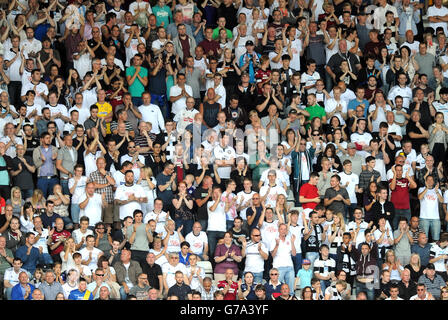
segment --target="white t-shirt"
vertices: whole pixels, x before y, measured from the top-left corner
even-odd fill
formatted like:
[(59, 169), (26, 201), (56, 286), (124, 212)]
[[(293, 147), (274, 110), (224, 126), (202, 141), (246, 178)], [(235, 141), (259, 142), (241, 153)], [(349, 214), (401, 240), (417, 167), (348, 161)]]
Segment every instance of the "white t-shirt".
[[(244, 191), (240, 191), (237, 195), (237, 203), (236, 201), (237, 206), (241, 206), (241, 205), (246, 203), (251, 200), (253, 196), (256, 192), (254, 191), (249, 192), (251, 193), (247, 193), (243, 190)], [(247, 220), (246, 212), (248, 208), (245, 208), (239, 212), (240, 217), (244, 220)]]
[[(444, 17), (442, 16), (448, 15), (448, 8), (444, 7), (443, 5), (439, 8), (438, 8), (434, 5), (430, 7), (429, 7), (427, 11), (427, 17), (439, 16)], [(429, 27), (433, 28), (434, 32), (438, 27), (442, 27), (444, 31), (445, 36), (446, 35), (448, 34), (447, 23), (448, 22), (429, 22)]]
[[(80, 210), (80, 217), (85, 216), (89, 217), (89, 226), (95, 226), (95, 224), (101, 221), (102, 215), (102, 198), (101, 194), (95, 193), (94, 194), (89, 200), (88, 203), (85, 208)], [(87, 196), (86, 193), (83, 193), (78, 200), (80, 204), (82, 202), (86, 199)]]
[[(432, 189), (428, 189), (424, 196), (420, 201), (420, 218), (423, 219), (435, 219), (439, 220), (440, 219), (439, 214), (439, 202), (437, 194), (443, 195), (439, 189), (436, 194), (436, 192), (434, 188)], [(418, 190), (418, 194), (419, 194), (425, 190), (425, 187), (420, 187)]]
[[(266, 206), (270, 205), (272, 207), (270, 208), (275, 208), (278, 195), (283, 194), (286, 198), (287, 196), (286, 192), (284, 188), (278, 185), (272, 186), (267, 197), (265, 201)], [(265, 185), (260, 188), (260, 196), (263, 197), (265, 196), (268, 190), (269, 186)]]
[(91, 251), (92, 253), (92, 259), (90, 263), (88, 264), (88, 268), (92, 271), (96, 270), (99, 267), (97, 266), (99, 255), (103, 253), (104, 252), (95, 247), (90, 251), (89, 251), (86, 247), (78, 251), (81, 255), (82, 256), (82, 260), (85, 261), (89, 259), (89, 255)]
[(204, 248), (204, 244), (208, 244), (208, 239), (207, 235), (204, 231), (200, 231), (199, 235), (197, 236), (192, 232), (188, 233), (185, 238), (185, 242), (186, 240), (190, 245), (191, 251), (196, 254), (201, 255), (203, 254)]
[[(251, 241), (247, 243), (246, 250), (246, 257), (244, 273), (249, 271), (255, 273), (259, 273), (264, 271), (264, 260), (260, 254), (258, 250), (258, 243), (255, 243)], [(261, 250), (267, 254), (268, 254), (268, 250), (266, 246), (262, 241), (261, 244)]]
[[(36, 87), (35, 91), (36, 93), (35, 100), (35, 104), (40, 105), (41, 108), (45, 107), (46, 103), (44, 99), (41, 97), (41, 93), (47, 96), (49, 92), (46, 84), (42, 82), (40, 82)], [(28, 90), (34, 90), (34, 86), (31, 82), (21, 87), (21, 96), (24, 96)], [(40, 111), (39, 114), (40, 116)]]
[[(197, 274), (197, 270), (199, 270), (200, 274), (200, 277), (203, 279), (205, 277), (205, 273), (204, 269), (197, 266), (196, 265), (193, 276), (189, 285), (192, 290), (196, 290), (200, 288), (201, 285)], [(187, 276), (189, 277), (192, 273), (192, 269), (191, 265), (186, 267), (187, 271)]]
[[(325, 102), (325, 111), (327, 114), (334, 111), (339, 104), (342, 106), (342, 111), (340, 112), (335, 113), (334, 116), (337, 116), (342, 125), (344, 125), (345, 121), (342, 117), (341, 113), (347, 113), (347, 102), (341, 99), (337, 101), (333, 98), (329, 99)], [(330, 123), (331, 118), (328, 118), (327, 123)]]
[[(162, 211), (162, 212), (157, 215), (153, 210), (145, 215), (143, 222), (148, 224), (149, 220), (153, 220), (157, 221), (156, 226), (156, 231), (157, 233), (161, 233), (165, 230), (164, 228), (166, 221), (166, 220), (170, 219), (170, 217), (167, 212)], [(157, 218), (158, 215), (158, 221), (156, 220)]]
[[(342, 187), (345, 187), (349, 195), (351, 203), (357, 203), (357, 200), (355, 190), (355, 186), (359, 184), (359, 177), (355, 173), (347, 174), (345, 172), (341, 172), (337, 174), (339, 175), (341, 179), (340, 183)], [(346, 184), (348, 181), (350, 185), (346, 186)]]
[[(386, 112), (384, 110), (382, 107), (378, 107), (379, 110), (378, 110), (376, 119), (374, 121), (372, 117), (372, 122), (373, 132), (378, 132), (379, 130), (379, 126), (381, 122), (386, 122), (386, 114), (387, 111), (391, 111), (392, 110), (390, 106), (391, 105), (386, 105), (385, 110), (386, 108)], [(368, 112), (372, 114), (374, 113), (377, 107), (375, 104), (373, 104), (369, 106)]]
[(215, 204), (215, 201), (209, 201), (208, 203), (207, 201), (208, 217), (208, 226), (207, 231), (219, 231), (223, 232), (227, 231), (226, 228), (226, 222), (225, 203), (221, 201), (217, 206), (214, 212), (209, 209)]
[[(175, 115), (181, 111), (186, 108), (186, 98), (184, 95), (183, 97), (179, 99), (172, 104), (172, 113)], [(170, 97), (177, 96), (181, 95), (182, 89), (177, 85), (170, 87)], [(185, 84), (185, 91), (189, 94), (187, 95), (193, 96), (193, 91), (190, 85)]]
[(166, 276), (166, 281), (169, 288), (176, 284), (175, 275), (176, 271), (181, 271), (185, 276), (187, 273), (187, 269), (185, 265), (181, 263), (178, 263), (175, 267), (168, 263), (165, 263), (162, 267), (162, 273), (167, 275)]
[[(280, 239), (280, 240), (276, 255), (273, 259), (273, 267), (275, 268), (286, 267), (293, 267), (293, 263), (291, 258), (292, 252), (292, 245), (291, 236), (287, 235), (284, 241)], [(274, 248), (275, 248), (276, 244), (276, 239), (272, 239), (274, 240), (271, 243), (271, 253)]]
[[(81, 176), (76, 185), (74, 193), (72, 195), (72, 199), (71, 197), (72, 204), (80, 204), (79, 200), (81, 197), (81, 195), (85, 193), (85, 189), (87, 182), (88, 178), (85, 176)], [(70, 178), (68, 184), (69, 190), (73, 187), (75, 183), (75, 179), (74, 178)]]
[[(131, 195), (133, 195), (137, 198), (146, 197), (143, 188), (139, 185), (134, 184), (131, 186), (122, 185), (117, 188), (115, 194), (114, 199), (119, 200), (128, 200)], [(133, 201), (126, 204), (119, 206), (119, 212), (121, 221), (128, 216), (133, 216), (134, 210), (141, 210), (141, 202)]]
[[(79, 228), (72, 232), (72, 237), (73, 237), (76, 244), (79, 244), (82, 240), (82, 238), (86, 239), (88, 235), (94, 235), (92, 230), (87, 228), (85, 233), (82, 233), (81, 229)], [(82, 248), (85, 247), (85, 244), (84, 244)]]
[[(261, 228), (260, 226), (260, 231), (262, 239), (262, 241), (265, 245), (270, 252), (273, 248), (272, 246), (271, 248), (272, 242), (273, 240), (278, 237), (278, 225), (279, 221), (277, 220), (273, 220), (275, 221), (269, 222), (263, 221)], [(256, 224), (259, 221), (255, 221)]]
[[(230, 160), (235, 159), (236, 155), (235, 156), (235, 151), (233, 147), (227, 146), (223, 148), (219, 145), (213, 149), (213, 155), (216, 161), (217, 160)], [(217, 168), (217, 171), (219, 175), (222, 179), (229, 179), (232, 168), (232, 167), (233, 166), (230, 165), (226, 166), (222, 166)]]

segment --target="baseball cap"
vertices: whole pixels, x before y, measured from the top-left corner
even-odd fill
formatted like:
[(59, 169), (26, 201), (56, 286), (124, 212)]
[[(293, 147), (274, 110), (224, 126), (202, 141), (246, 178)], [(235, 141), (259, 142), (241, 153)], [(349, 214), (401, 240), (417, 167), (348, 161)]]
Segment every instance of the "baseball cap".
[(303, 259), (302, 261), (302, 265), (310, 265), (311, 263), (309, 259)]
[(255, 45), (254, 44), (252, 40), (248, 40), (247, 42), (246, 40), (245, 46), (251, 45)]
[(349, 144), (348, 142), (347, 148), (356, 148), (356, 147), (355, 143), (351, 142)]
[(435, 269), (435, 267), (433, 263), (429, 263), (426, 267), (428, 269), (436, 270)]
[(289, 112), (289, 114), (297, 114), (297, 110), (295, 109), (291, 109)]

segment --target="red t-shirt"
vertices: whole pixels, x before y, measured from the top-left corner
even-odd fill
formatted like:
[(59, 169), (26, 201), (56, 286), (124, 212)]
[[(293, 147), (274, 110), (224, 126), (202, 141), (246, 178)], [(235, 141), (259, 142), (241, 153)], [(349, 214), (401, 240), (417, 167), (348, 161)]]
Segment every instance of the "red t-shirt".
[[(319, 197), (318, 190), (318, 188), (314, 185), (309, 184), (311, 183), (306, 183), (300, 188), (299, 195), (304, 197), (307, 199), (312, 199), (318, 197)], [(306, 203), (302, 204), (302, 208), (305, 209), (309, 208), (314, 209), (317, 205), (317, 203), (313, 202), (308, 202), (310, 203)]]
[[(54, 244), (58, 241), (60, 237), (64, 236), (66, 240), (68, 238), (72, 235), (71, 234), (69, 231), (65, 230), (59, 232), (55, 230), (52, 236), (52, 244)], [(64, 243), (62, 242), (57, 248), (51, 251), (51, 255), (55, 255), (58, 254), (63, 251), (64, 247)]]
[[(409, 182), (407, 178), (400, 178), (402, 179), (397, 179), (396, 188), (391, 193), (391, 199), (390, 199), (396, 209), (410, 209), (409, 188)], [(389, 184), (391, 183), (392, 179), (389, 179)]]
[[(238, 283), (234, 281), (233, 281), (224, 297), (224, 300), (237, 300), (236, 297), (237, 297)], [(226, 279), (221, 281), (219, 281), (217, 287), (220, 289), (222, 289), (226, 287), (227, 283)]]

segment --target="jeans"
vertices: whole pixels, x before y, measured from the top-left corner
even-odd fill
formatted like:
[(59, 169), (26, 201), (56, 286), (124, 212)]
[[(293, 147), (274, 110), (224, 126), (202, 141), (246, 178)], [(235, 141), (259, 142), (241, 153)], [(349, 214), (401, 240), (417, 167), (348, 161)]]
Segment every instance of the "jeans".
[(80, 222), (80, 209), (79, 204), (73, 204), (72, 202), (71, 207), (71, 215), (72, 219), (75, 224), (79, 224)]
[(441, 224), (440, 219), (430, 219), (420, 218), (420, 226), (424, 231), (428, 238), (429, 238), (429, 232), (431, 229), (431, 236), (433, 241), (438, 241), (440, 237)]
[(60, 179), (60, 184), (62, 188), (62, 191), (64, 195), (70, 195), (70, 193), (68, 185), (68, 179)]
[(261, 284), (263, 279), (263, 272), (258, 272), (260, 273), (253, 273), (254, 277), (254, 278), (253, 282), (259, 284)]
[(409, 222), (411, 218), (411, 213), (410, 209), (395, 209), (395, 215), (393, 219), (393, 228), (395, 231), (398, 227), (399, 219), (401, 217), (405, 217), (407, 220)]
[(226, 230), (228, 230), (232, 228), (234, 224), (232, 220), (226, 220)]
[(331, 285), (331, 280), (320, 280), (321, 288), (324, 293), (325, 291), (325, 289)]
[(39, 263), (41, 264), (48, 265), (53, 264), (53, 260), (50, 254), (48, 253), (42, 253), (39, 257)]
[(21, 89), (22, 85), (21, 81), (10, 81), (9, 85), (8, 83), (9, 102), (13, 105), (20, 105), (21, 103), (21, 98), (20, 100), (21, 93)]
[(366, 284), (358, 281), (356, 279), (356, 292), (357, 294), (360, 292), (364, 291), (367, 295), (367, 299), (370, 300), (375, 300), (374, 285), (373, 283)]
[(53, 186), (59, 183), (59, 179), (57, 178), (50, 178), (52, 179), (43, 178), (39, 177), (37, 180), (37, 188), (41, 190), (43, 192), (43, 196), (46, 198), (50, 195), (54, 194), (53, 193)]
[(137, 108), (143, 104), (143, 101), (141, 97), (132, 97), (131, 100), (132, 98), (132, 102), (135, 107), (137, 107)]
[(65, 229), (66, 228), (70, 227), (69, 228), (69, 229), (73, 227), (73, 223), (71, 219), (69, 218), (71, 217), (61, 217), (64, 222)]
[(184, 226), (183, 227), (181, 231), (182, 236), (185, 238), (187, 234), (191, 232), (192, 230), (193, 225), (194, 221), (193, 219), (187, 220), (179, 219), (175, 219), (175, 225), (176, 231), (180, 226)]
[(319, 252), (307, 252), (306, 255), (306, 259), (310, 260), (311, 264), (310, 268), (311, 268), (312, 271), (314, 266), (314, 262), (319, 256)]
[(163, 95), (151, 94), (151, 102), (159, 106), (160, 109), (164, 118), (166, 119), (169, 117), (170, 113), (170, 111), (167, 105), (167, 102), (166, 95)]
[(279, 271), (279, 281), (283, 283), (287, 283), (289, 287), (290, 291), (290, 294), (294, 294), (294, 283), (295, 279), (294, 268), (292, 267), (279, 267), (277, 268)]
[(350, 206), (346, 206), (346, 210), (347, 210), (345, 217), (345, 219), (344, 219), (346, 224), (354, 219), (353, 216), (354, 211), (357, 206), (357, 203), (351, 203)]
[(296, 275), (298, 271), (299, 271), (302, 265), (302, 254), (297, 252), (295, 256), (291, 256), (293, 261), (294, 267), (294, 274)]
[(31, 197), (33, 193), (34, 190), (33, 189), (29, 189), (23, 190), (22, 188), (21, 192), (22, 196), (22, 199), (26, 199)]
[(5, 295), (7, 300), (13, 300), (11, 299), (12, 287), (8, 288), (5, 288)]
[(202, 228), (202, 231), (206, 231), (207, 229), (208, 224), (208, 220), (197, 220), (200, 224)]
[(150, 250), (146, 251), (136, 250), (131, 250), (131, 259), (135, 261), (139, 262), (140, 266), (143, 266), (146, 262), (146, 258), (149, 251)]
[(124, 289), (123, 286), (120, 286), (120, 287), (119, 291), (121, 300), (126, 300), (127, 294), (126, 294)]
[(210, 260), (212, 263), (213, 265), (214, 260), (213, 258), (218, 240), (224, 237), (224, 233), (226, 232), (216, 231), (207, 231), (208, 240), (209, 244), (209, 254)]

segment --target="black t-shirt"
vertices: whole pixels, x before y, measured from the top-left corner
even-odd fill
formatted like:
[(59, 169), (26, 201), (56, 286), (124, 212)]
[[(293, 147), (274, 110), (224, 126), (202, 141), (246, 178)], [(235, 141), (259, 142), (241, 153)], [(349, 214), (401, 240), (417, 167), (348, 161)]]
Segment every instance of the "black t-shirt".
[(157, 264), (155, 263), (151, 266), (147, 263), (145, 263), (142, 267), (142, 272), (146, 274), (147, 274), (148, 280), (149, 285), (154, 288), (158, 290), (160, 289), (158, 275), (162, 276), (162, 271), (161, 267)]
[[(119, 150), (120, 154), (120, 158), (123, 155), (127, 154), (128, 150), (128, 142), (125, 138), (125, 140), (118, 150)], [(115, 141), (117, 146), (123, 139), (123, 137), (117, 134), (112, 134), (109, 139)]]
[[(162, 67), (157, 73), (156, 75), (150, 77), (149, 80), (149, 90), (152, 94), (161, 95), (166, 95), (167, 88), (166, 85), (166, 71), (167, 71), (165, 67)], [(153, 69), (149, 69), (148, 72), (150, 74), (155, 70)]]
[[(22, 170), (17, 176), (13, 177), (13, 184), (14, 186), (18, 186), (23, 190), (32, 189), (34, 188), (33, 179), (32, 173), (30, 172), (26, 166), (19, 158), (16, 157), (12, 159), (12, 170), (17, 171), (19, 168), (19, 164), (21, 164)], [(28, 164), (28, 165), (33, 166), (34, 164), (32, 157), (25, 155), (24, 158)]]
[(33, 153), (33, 150), (40, 145), (39, 140), (35, 137), (31, 137), (31, 139), (27, 139), (27, 149), (25, 153), (26, 156), (28, 156), (32, 157)]
[[(208, 201), (204, 203), (201, 207), (197, 206), (196, 202), (195, 201), (195, 206), (197, 211), (196, 218), (199, 220), (206, 220), (208, 219), (207, 202), (211, 200), (211, 196)], [(195, 191), (193, 196), (195, 200), (196, 199), (201, 200), (207, 197), (208, 195), (208, 190), (201, 187), (198, 187)]]
[[(270, 105), (273, 104), (275, 105), (275, 102), (273, 98), (271, 97), (266, 106), (261, 112), (259, 110), (258, 113), (259, 118), (264, 118), (262, 117), (268, 116), (268, 110)], [(264, 95), (260, 95), (256, 97), (255, 107), (265, 102), (266, 98)]]

